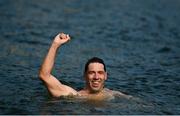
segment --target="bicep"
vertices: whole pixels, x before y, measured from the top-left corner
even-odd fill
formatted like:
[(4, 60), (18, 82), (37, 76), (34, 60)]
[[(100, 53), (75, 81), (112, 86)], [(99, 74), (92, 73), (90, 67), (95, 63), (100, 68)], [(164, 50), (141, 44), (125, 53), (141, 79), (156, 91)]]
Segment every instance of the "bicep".
[(67, 95), (71, 94), (76, 95), (77, 93), (77, 91), (76, 91), (72, 88), (68, 86), (63, 84), (57, 79), (52, 75), (48, 76), (50, 77), (45, 77), (47, 78), (43, 80), (48, 90), (54, 97), (58, 97), (62, 95)]

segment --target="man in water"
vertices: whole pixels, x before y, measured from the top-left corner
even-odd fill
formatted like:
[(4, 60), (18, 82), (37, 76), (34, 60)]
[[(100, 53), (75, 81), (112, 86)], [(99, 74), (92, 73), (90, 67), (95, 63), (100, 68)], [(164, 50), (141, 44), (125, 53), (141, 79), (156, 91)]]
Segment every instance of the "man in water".
[(54, 65), (55, 58), (58, 48), (62, 47), (61, 46), (69, 41), (70, 41), (70, 36), (66, 34), (62, 33), (59, 33), (54, 39), (48, 52), (40, 69), (39, 74), (40, 79), (44, 82), (48, 90), (52, 96), (56, 97), (73, 95), (74, 96), (78, 96), (84, 98), (98, 100), (106, 99), (110, 99), (117, 95), (118, 96), (122, 96), (127, 98), (131, 97), (129, 96), (117, 91), (113, 91), (104, 87), (105, 79), (106, 81), (107, 77), (106, 67), (102, 59), (95, 57), (91, 59), (86, 63), (84, 72), (84, 76), (86, 81), (86, 85), (85, 88), (79, 91), (77, 91), (74, 89), (68, 86), (63, 84), (55, 77), (51, 74), (52, 69)]

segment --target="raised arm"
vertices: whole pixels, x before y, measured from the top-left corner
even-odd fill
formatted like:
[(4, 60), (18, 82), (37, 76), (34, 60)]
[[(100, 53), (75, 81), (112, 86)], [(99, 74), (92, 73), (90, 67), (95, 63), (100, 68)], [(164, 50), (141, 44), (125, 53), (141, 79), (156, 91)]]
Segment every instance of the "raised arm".
[(47, 88), (51, 94), (52, 96), (57, 97), (64, 95), (68, 95), (71, 94), (76, 95), (77, 93), (77, 91), (70, 87), (61, 83), (60, 81), (51, 74), (52, 69), (54, 65), (56, 54), (58, 50), (58, 48), (65, 43), (67, 43), (70, 39), (69, 35), (63, 34), (65, 33), (61, 33), (57, 35), (54, 39), (54, 40), (51, 45), (42, 65), (40, 69), (39, 74), (40, 79), (44, 82)]

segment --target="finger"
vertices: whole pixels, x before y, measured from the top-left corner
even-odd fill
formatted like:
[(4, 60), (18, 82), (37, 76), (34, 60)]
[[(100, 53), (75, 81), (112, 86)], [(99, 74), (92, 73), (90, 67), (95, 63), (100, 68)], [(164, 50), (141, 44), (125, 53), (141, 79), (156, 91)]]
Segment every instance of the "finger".
[(64, 39), (66, 38), (66, 34), (63, 33), (62, 36), (63, 40)]
[(62, 39), (66, 38), (66, 34), (62, 33), (60, 33), (59, 36), (60, 39)]
[(70, 40), (70, 37), (68, 33), (67, 36), (68, 40)]
[(64, 33), (59, 33), (59, 35), (58, 35), (61, 40), (62, 38), (62, 34)]

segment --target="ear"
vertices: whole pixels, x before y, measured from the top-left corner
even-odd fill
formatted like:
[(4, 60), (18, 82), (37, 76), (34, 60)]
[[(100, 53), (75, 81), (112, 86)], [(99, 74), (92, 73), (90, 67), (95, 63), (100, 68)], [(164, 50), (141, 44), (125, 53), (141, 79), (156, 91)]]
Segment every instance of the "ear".
[(107, 77), (108, 73), (106, 71), (105, 73), (105, 80), (107, 80)]

